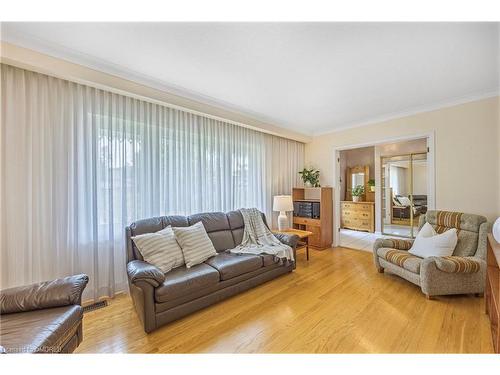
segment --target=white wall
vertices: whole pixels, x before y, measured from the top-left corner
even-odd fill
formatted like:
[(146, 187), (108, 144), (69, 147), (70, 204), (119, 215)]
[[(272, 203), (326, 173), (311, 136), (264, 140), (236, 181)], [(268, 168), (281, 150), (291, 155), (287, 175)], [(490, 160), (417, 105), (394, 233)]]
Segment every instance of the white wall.
[(418, 163), (413, 165), (413, 195), (427, 195), (427, 166), (425, 163), (419, 164)]
[(500, 162), (499, 158), (500, 138), (500, 130), (498, 110), (500, 101), (497, 97), (477, 101), (365, 126), (316, 136), (305, 147), (305, 162), (320, 169), (322, 186), (334, 186), (333, 178), (334, 148), (354, 145), (376, 143), (386, 140), (421, 135), (432, 132), (435, 136), (436, 194), (436, 209), (452, 210), (485, 215), (491, 220), (500, 215)]

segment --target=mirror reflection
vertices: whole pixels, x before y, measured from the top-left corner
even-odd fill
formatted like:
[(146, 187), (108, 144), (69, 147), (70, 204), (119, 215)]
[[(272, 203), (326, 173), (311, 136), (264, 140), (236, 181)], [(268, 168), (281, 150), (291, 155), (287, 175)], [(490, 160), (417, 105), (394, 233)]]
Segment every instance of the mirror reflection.
[(352, 176), (352, 185), (350, 186), (354, 187), (360, 185), (364, 186), (365, 177), (364, 179), (364, 173), (353, 173)]

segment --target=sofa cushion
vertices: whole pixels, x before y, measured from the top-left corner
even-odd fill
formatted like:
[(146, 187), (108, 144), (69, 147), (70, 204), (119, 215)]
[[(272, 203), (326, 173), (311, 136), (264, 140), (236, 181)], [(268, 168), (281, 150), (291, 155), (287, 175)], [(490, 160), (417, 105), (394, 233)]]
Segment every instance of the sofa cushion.
[(1, 343), (7, 353), (29, 353), (44, 352), (49, 353), (61, 351), (64, 346), (71, 337), (75, 334), (82, 319), (83, 313), (83, 309), (78, 305), (66, 306), (18, 313), (2, 314), (0, 318), (0, 331)]
[(238, 246), (242, 241), (244, 230), (244, 224), (243, 217), (240, 211), (232, 211), (227, 213), (227, 216), (228, 220), (231, 230), (235, 246)]
[(415, 256), (404, 250), (399, 250), (388, 248), (380, 247), (382, 248), (377, 249), (377, 255), (389, 262), (407, 270), (414, 273), (419, 274), (420, 270), (421, 263), (423, 259)]
[(233, 237), (230, 229), (230, 225), (226, 214), (221, 212), (214, 212), (210, 213), (205, 213), (195, 214), (188, 217), (188, 221), (191, 226), (199, 222), (202, 222), (205, 229), (217, 252), (221, 252), (235, 247)]
[(258, 255), (222, 253), (221, 253), (216, 256), (212, 257), (205, 261), (205, 263), (216, 269), (220, 275), (220, 280), (227, 280), (232, 278), (258, 269), (262, 267), (263, 263), (262, 258)]
[(220, 231), (212, 232), (208, 233), (208, 236), (212, 242), (214, 247), (218, 253), (223, 252), (230, 249), (233, 249), (235, 246), (232, 234), (230, 230)]
[(155, 289), (155, 298), (157, 302), (165, 302), (194, 292), (200, 289), (214, 285), (218, 283), (220, 278), (217, 270), (206, 264), (202, 263), (189, 268), (181, 267), (174, 269), (166, 274), (164, 283)]

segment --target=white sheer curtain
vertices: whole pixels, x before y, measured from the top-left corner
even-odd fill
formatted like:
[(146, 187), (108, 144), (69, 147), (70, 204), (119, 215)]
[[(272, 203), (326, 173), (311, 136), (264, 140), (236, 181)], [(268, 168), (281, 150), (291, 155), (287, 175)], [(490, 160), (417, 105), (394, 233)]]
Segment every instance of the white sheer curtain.
[(299, 182), (297, 173), (303, 166), (304, 144), (182, 111), (6, 65), (1, 65), (2, 105), (0, 141), (1, 147), (0, 157), (1, 173), (0, 196), (1, 289), (82, 272), (90, 276), (85, 299), (96, 299), (126, 289), (124, 226), (136, 219), (168, 214), (187, 214), (206, 211), (226, 211), (243, 207), (258, 207), (271, 217), (272, 195), (290, 193), (292, 187)]

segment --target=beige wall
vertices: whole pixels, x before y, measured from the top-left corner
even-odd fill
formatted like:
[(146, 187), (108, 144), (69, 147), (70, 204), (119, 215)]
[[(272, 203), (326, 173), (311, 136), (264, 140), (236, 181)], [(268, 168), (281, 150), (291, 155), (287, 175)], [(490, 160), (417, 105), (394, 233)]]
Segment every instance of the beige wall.
[(383, 122), (314, 137), (311, 143), (306, 144), (305, 155), (306, 164), (319, 168), (321, 172), (321, 182), (323, 186), (333, 186), (333, 176), (334, 148), (352, 145), (366, 145), (392, 139), (422, 135), (433, 132), (435, 138), (436, 208), (482, 214), (492, 219), (500, 215), (500, 140), (499, 109), (500, 97), (486, 99)]

